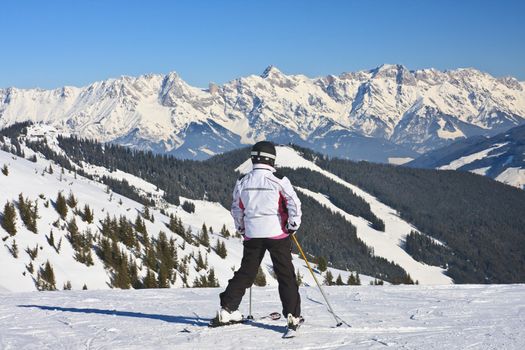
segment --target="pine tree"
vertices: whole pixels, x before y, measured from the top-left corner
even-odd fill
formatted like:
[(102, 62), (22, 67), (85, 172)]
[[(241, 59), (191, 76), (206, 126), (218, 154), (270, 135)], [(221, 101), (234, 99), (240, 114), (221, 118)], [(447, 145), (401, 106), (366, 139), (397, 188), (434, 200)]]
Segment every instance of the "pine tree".
[(72, 288), (71, 282), (68, 280), (63, 286), (63, 290), (71, 290)]
[(405, 284), (414, 284), (414, 282), (411, 277), (410, 274), (407, 274), (403, 280), (402, 283)]
[(361, 283), (359, 273), (356, 272), (356, 285), (361, 285)]
[(66, 199), (64, 197), (60, 191), (57, 196), (55, 207), (61, 218), (65, 220), (68, 210)]
[(83, 220), (89, 224), (93, 223), (93, 218), (94, 220), (93, 213), (93, 212), (87, 204), (85, 204), (82, 216)]
[(62, 236), (59, 240), (58, 245), (57, 245), (55, 250), (56, 250), (57, 253), (61, 253), (60, 252), (62, 241)]
[(327, 269), (327, 263), (326, 259), (322, 256), (319, 256), (317, 260), (317, 269), (322, 272), (326, 271)]
[(12, 236), (13, 236), (17, 233), (16, 226), (16, 213), (14, 205), (7, 201), (4, 207), (4, 212), (2, 218), (2, 226), (6, 232), (7, 232)]
[(343, 281), (342, 280), (341, 275), (339, 274), (336, 280), (335, 284), (339, 286), (344, 285)]
[(34, 260), (38, 255), (38, 244), (36, 244), (35, 248), (31, 249), (32, 248), (27, 247), (25, 251), (30, 256), (31, 260)]
[(303, 277), (300, 273), (299, 269), (297, 269), (296, 276), (296, 281), (298, 286), (301, 286), (303, 282), (302, 281)]
[(78, 226), (77, 226), (75, 217), (74, 217), (68, 222), (67, 227), (69, 234), (67, 237), (69, 240), (74, 250), (78, 251), (81, 247), (80, 246), (80, 242)]
[(115, 272), (114, 280), (112, 284), (115, 287), (123, 289), (129, 289), (131, 285), (131, 282), (128, 269), (128, 263), (126, 254), (122, 251), (119, 255), (120, 257), (120, 261), (118, 266)]
[(168, 227), (172, 232), (177, 233), (177, 219), (175, 215), (171, 214), (170, 215), (170, 220), (168, 226)]
[(205, 269), (206, 267), (206, 265), (204, 261), (201, 253), (199, 249), (199, 251), (198, 256), (196, 260), (197, 270)]
[(162, 279), (163, 278), (167, 281), (162, 284), (161, 285), (159, 276), (159, 287), (164, 288), (169, 287), (168, 280), (171, 280), (172, 276), (172, 269), (175, 267), (176, 263), (174, 259), (176, 259), (176, 253), (175, 242), (172, 240), (168, 241), (166, 234), (161, 230), (155, 243), (156, 255), (160, 259), (159, 275), (162, 269), (163, 273)]
[(36, 200), (33, 205), (30, 201), (29, 204), (29, 219), (27, 225), (28, 229), (34, 233), (36, 234), (37, 232), (37, 219), (39, 218), (38, 213), (38, 206)]
[(221, 231), (220, 233), (224, 238), (228, 238), (230, 237), (230, 233), (228, 229), (226, 227), (224, 223), (222, 229), (221, 227)]
[(167, 266), (161, 265), (159, 269), (159, 271), (157, 281), (158, 288), (168, 288), (170, 287), (169, 282), (169, 274), (166, 267)]
[(373, 283), (371, 280), (370, 284), (373, 285), (382, 285), (384, 284), (383, 280), (377, 279), (375, 277)]
[(354, 285), (358, 284), (356, 282), (356, 278), (354, 276), (353, 271), (349, 276), (347, 280), (347, 284), (350, 285)]
[(187, 201), (184, 201), (183, 205), (182, 203), (182, 209), (189, 213), (194, 213), (195, 211), (195, 204)]
[(29, 200), (24, 198), (22, 192), (19, 195), (18, 207), (21, 219), (27, 229), (31, 231), (36, 234), (37, 232), (37, 224), (36, 224), (38, 216), (38, 208), (36, 202), (34, 204)]
[(332, 273), (328, 270), (326, 273), (325, 277), (325, 281), (324, 283), (329, 286), (333, 285), (333, 277)]
[(147, 271), (146, 275), (143, 280), (142, 283), (145, 289), (146, 288), (157, 288), (157, 284), (154, 273), (148, 268)]
[(72, 208), (76, 207), (77, 203), (77, 200), (72, 192), (71, 191), (66, 202), (69, 207)]
[(152, 221), (152, 217), (150, 213), (149, 207), (148, 206), (144, 206), (143, 213), (143, 217), (147, 220)]
[(128, 247), (130, 248), (136, 245), (136, 241), (135, 243), (136, 237), (132, 225), (125, 216), (121, 215), (119, 219), (118, 224), (116, 224), (117, 232), (117, 239)]
[(222, 242), (218, 239), (217, 238), (215, 249), (216, 253), (223, 259), (225, 259), (227, 255), (227, 250), (224, 242)]
[(44, 268), (40, 268), (37, 278), (37, 288), (42, 291), (45, 290), (56, 290), (56, 285), (54, 272), (49, 260), (46, 263)]
[(145, 254), (145, 265), (149, 268), (155, 271), (158, 269), (157, 264), (157, 260), (154, 248), (150, 245), (151, 246), (146, 247)]
[(4, 164), (1, 171), (2, 171), (2, 173), (6, 176), (10, 175), (9, 174), (9, 170), (7, 165), (5, 164)]
[(51, 247), (55, 248), (55, 245), (53, 232), (51, 229), (50, 234), (48, 239), (47, 237), (47, 241), (48, 243)]
[(207, 287), (208, 281), (207, 276), (203, 275), (196, 276), (193, 282), (193, 288), (203, 288)]
[(135, 222), (135, 230), (139, 233), (143, 234), (147, 233), (147, 232), (144, 220), (143, 220), (139, 214), (138, 213)]
[(215, 278), (215, 273), (213, 268), (210, 269), (207, 279), (208, 279), (208, 281), (207, 286), (211, 288), (219, 287), (220, 286), (218, 281), (216, 277)]
[(267, 283), (265, 275), (260, 265), (259, 267), (255, 278), (254, 285), (262, 287), (262, 286), (266, 286)]
[(206, 247), (208, 247), (210, 246), (209, 239), (208, 230), (205, 224), (203, 224), (201, 230), (201, 232), (199, 238), (199, 243)]
[(135, 263), (132, 259), (130, 255), (128, 262), (128, 268), (131, 282), (131, 286), (136, 289), (140, 289), (144, 288), (141, 281), (138, 276), (138, 268), (136, 263)]
[(9, 250), (11, 254), (14, 258), (18, 258), (18, 252), (19, 254), (18, 246), (16, 242), (17, 241), (13, 239), (13, 241), (11, 247), (10, 246)]
[(84, 284), (82, 288), (82, 290), (88, 290), (88, 288), (86, 284)]

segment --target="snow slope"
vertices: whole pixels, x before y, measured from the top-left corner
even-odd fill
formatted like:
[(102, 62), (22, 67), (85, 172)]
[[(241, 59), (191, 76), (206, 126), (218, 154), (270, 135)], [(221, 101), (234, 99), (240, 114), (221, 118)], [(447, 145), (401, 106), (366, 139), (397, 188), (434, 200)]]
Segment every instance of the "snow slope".
[[(302, 313), (306, 319), (297, 338), (285, 340), (281, 338), (286, 323), (283, 319), (276, 321), (257, 319), (262, 316), (281, 309), (276, 287), (254, 288), (253, 308), (256, 321), (249, 324), (210, 329), (205, 325), (215, 312), (220, 289), (201, 289), (110, 291), (71, 291), (32, 293), (0, 293), (0, 348), (4, 350), (35, 349), (230, 349), (385, 349), (495, 349), (518, 350), (525, 348), (523, 333), (525, 326), (525, 285), (458, 285), (454, 286), (390, 286), (326, 287), (325, 291), (337, 314), (353, 327), (334, 327), (335, 322), (323, 303), (319, 291), (313, 287), (301, 287)], [(240, 308), (247, 315), (248, 307), (246, 296)]]
[(441, 166), (437, 169), (444, 170), (456, 170), (461, 167), (465, 165), (470, 164), (475, 161), (485, 158), (488, 154), (497, 149), (501, 147), (506, 145), (507, 143), (497, 144), (485, 150), (476, 153), (461, 157), (453, 161), (446, 165)]
[(525, 190), (525, 169), (521, 168), (515, 168), (509, 167), (496, 177), (496, 180)]
[[(370, 206), (372, 212), (385, 222), (385, 232), (381, 232), (371, 228), (369, 222), (360, 217), (351, 215), (333, 205), (330, 200), (321, 194), (312, 192), (306, 189), (298, 188), (299, 191), (313, 198), (333, 211), (341, 214), (357, 228), (357, 236), (369, 246), (373, 248), (375, 255), (380, 256), (397, 263), (409, 273), (413, 279), (425, 284), (446, 284), (453, 283), (449, 276), (444, 275), (445, 270), (439, 267), (427, 265), (415, 260), (400, 247), (406, 237), (412, 230), (419, 231), (416, 227), (400, 218), (398, 213), (390, 207), (382, 203), (378, 199), (357, 187), (345, 181), (331, 173), (322, 169), (312, 162), (305, 159), (296, 151), (289, 147), (277, 147), (277, 158), (276, 167), (307, 168), (320, 173), (330, 179), (346, 187), (365, 200)], [(248, 172), (251, 168), (251, 161), (248, 160), (236, 169), (242, 173)]]

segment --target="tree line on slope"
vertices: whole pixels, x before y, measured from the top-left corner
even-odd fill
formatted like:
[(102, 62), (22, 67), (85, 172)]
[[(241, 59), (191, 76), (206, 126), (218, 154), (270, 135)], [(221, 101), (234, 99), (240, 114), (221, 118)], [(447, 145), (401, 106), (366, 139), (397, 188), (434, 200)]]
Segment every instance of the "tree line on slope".
[(293, 146), (307, 158), (315, 162), (318, 166), (363, 189), (375, 196), (383, 202), (397, 210), (402, 218), (412, 223), (423, 232), (443, 242), (452, 250), (452, 255), (440, 249), (428, 249), (424, 261), (444, 261), (448, 266), (447, 274), (457, 283), (525, 283), (525, 200), (525, 191), (499, 183), (488, 178), (465, 172), (417, 169), (388, 165), (329, 158), (304, 148)]

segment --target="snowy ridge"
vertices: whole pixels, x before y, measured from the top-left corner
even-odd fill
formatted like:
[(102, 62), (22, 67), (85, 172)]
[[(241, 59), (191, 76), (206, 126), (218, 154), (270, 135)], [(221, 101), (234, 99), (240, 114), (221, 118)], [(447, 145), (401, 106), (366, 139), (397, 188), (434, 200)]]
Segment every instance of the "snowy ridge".
[[(290, 147), (277, 147), (277, 158), (276, 167), (305, 168), (315, 171), (348, 188), (367, 202), (374, 214), (385, 222), (385, 232), (381, 232), (370, 227), (370, 223), (363, 218), (354, 216), (345, 212), (331, 203), (329, 199), (322, 195), (303, 188), (298, 188), (299, 191), (313, 198), (333, 211), (341, 214), (357, 228), (357, 236), (369, 246), (373, 248), (375, 255), (383, 257), (398, 264), (408, 272), (413, 279), (425, 284), (452, 284), (452, 279), (444, 274), (445, 270), (439, 267), (427, 265), (415, 260), (403, 250), (401, 246), (406, 237), (412, 230), (419, 231), (417, 228), (400, 218), (396, 211), (361, 189), (322, 169), (315, 164), (301, 157), (299, 153)], [(248, 160), (236, 169), (242, 173), (248, 172), (251, 168), (251, 162)]]
[(213, 84), (205, 90), (190, 86), (175, 73), (124, 77), (97, 82), (85, 87), (65, 87), (53, 90), (7, 88), (0, 90), (0, 128), (27, 120), (53, 125), (60, 131), (106, 142), (110, 141), (136, 148), (171, 153), (181, 157), (202, 159), (262, 139), (268, 139), (284, 143), (292, 142), (330, 154), (357, 159), (364, 159), (388, 162), (388, 157), (413, 157), (422, 152), (442, 146), (460, 138), (479, 134), (490, 135), (525, 122), (525, 89), (515, 78), (496, 78), (474, 69), (460, 69), (442, 72), (432, 69), (412, 71), (401, 65), (386, 65), (371, 70), (312, 78), (301, 75), (286, 75), (275, 67), (268, 67), (261, 76), (240, 77), (221, 86)]

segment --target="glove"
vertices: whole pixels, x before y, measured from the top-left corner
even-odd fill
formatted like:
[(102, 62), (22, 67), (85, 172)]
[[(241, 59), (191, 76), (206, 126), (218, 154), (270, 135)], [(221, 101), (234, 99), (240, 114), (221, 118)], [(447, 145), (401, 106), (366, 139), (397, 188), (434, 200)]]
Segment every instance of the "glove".
[(295, 234), (298, 228), (298, 225), (294, 222), (288, 222), (286, 227), (288, 234), (292, 235)]

